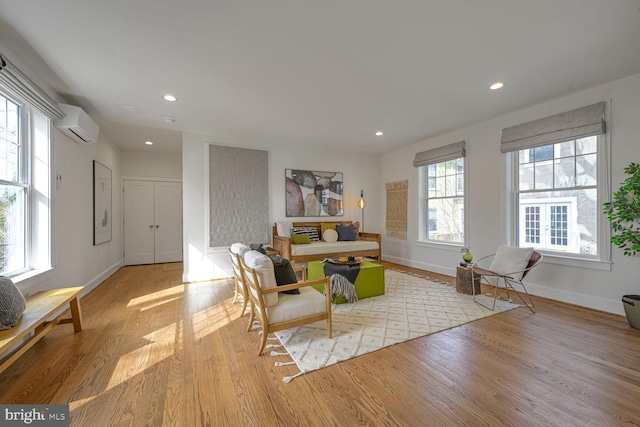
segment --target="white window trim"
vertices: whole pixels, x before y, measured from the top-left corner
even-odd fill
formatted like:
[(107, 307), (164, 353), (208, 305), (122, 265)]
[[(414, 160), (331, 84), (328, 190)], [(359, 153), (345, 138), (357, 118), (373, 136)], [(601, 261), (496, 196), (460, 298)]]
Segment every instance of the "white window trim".
[(418, 183), (418, 204), (417, 202), (418, 233), (416, 241), (416, 245), (422, 247), (426, 247), (459, 251), (462, 248), (469, 246), (469, 238), (468, 227), (469, 227), (468, 182), (467, 176), (468, 172), (468, 165), (467, 156), (460, 157), (463, 159), (464, 175), (463, 214), (464, 225), (463, 230), (464, 235), (463, 242), (449, 242), (433, 240), (428, 239), (428, 225), (422, 220), (426, 218), (426, 208), (423, 202), (426, 198), (428, 187), (426, 179), (426, 171), (428, 166), (417, 167)]
[[(610, 199), (611, 192), (610, 177), (611, 172), (610, 139), (610, 131), (598, 137), (598, 182), (597, 189), (598, 199), (597, 204), (600, 208), (597, 225), (598, 231), (598, 256), (577, 256), (576, 254), (564, 255), (556, 252), (539, 249), (544, 255), (544, 263), (600, 270), (611, 271), (612, 267), (611, 256), (611, 229), (610, 224), (602, 212), (602, 205)], [(518, 207), (516, 203), (515, 191), (517, 180), (514, 170), (518, 161), (518, 151), (504, 154), (505, 188), (505, 205), (507, 229), (506, 241), (511, 245), (515, 246), (517, 242), (518, 231), (517, 227)], [(610, 124), (609, 110), (610, 100), (605, 109), (605, 122)]]

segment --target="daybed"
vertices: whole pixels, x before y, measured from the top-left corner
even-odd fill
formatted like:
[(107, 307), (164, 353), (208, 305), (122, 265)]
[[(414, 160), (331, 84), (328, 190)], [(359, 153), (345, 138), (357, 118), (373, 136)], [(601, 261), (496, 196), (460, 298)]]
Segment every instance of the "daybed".
[[(291, 263), (297, 263), (321, 260), (327, 257), (358, 256), (363, 257), (372, 258), (379, 262), (381, 261), (381, 238), (379, 233), (357, 232), (358, 224), (348, 221), (340, 222), (308, 222), (276, 223), (273, 227), (273, 248), (279, 252), (282, 257), (289, 259)], [(308, 244), (292, 244), (291, 237), (284, 237), (278, 233), (278, 224), (281, 230), (290, 224), (292, 228), (309, 227), (315, 228), (320, 239), (319, 241)], [(331, 224), (336, 225), (354, 225), (356, 228), (356, 240), (352, 241), (345, 241), (327, 242), (322, 239), (323, 224), (326, 227)]]

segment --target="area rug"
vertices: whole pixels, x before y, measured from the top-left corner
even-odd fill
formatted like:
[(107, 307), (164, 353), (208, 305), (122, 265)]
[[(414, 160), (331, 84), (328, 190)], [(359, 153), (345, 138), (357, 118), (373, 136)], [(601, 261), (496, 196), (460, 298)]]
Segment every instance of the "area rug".
[[(272, 351), (271, 356), (290, 355), (294, 362), (286, 363), (276, 362), (276, 367), (296, 363), (301, 373), (282, 379), (287, 382), (300, 375), (367, 353), (412, 339), (428, 335), (515, 308), (520, 306), (504, 301), (497, 301), (495, 312), (475, 302), (472, 296), (458, 293), (454, 287), (415, 276), (387, 269), (385, 273), (385, 295), (364, 299), (352, 304), (343, 304), (333, 305), (332, 314), (332, 339), (327, 339), (327, 326), (325, 321), (317, 322), (274, 333), (288, 353)], [(485, 305), (489, 303), (487, 296), (480, 295), (475, 298)]]

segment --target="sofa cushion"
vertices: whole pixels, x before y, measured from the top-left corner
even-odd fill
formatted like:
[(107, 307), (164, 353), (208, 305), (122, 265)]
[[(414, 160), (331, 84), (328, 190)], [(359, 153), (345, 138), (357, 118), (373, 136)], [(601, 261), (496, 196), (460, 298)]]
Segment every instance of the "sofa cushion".
[(355, 241), (355, 231), (353, 225), (343, 226), (344, 225), (339, 225), (335, 228), (338, 234), (338, 241)]
[(315, 242), (320, 241), (320, 240), (317, 229), (314, 227), (292, 227), (291, 229), (291, 233), (292, 235), (297, 234), (308, 234), (311, 242)]
[(278, 236), (289, 238), (291, 237), (291, 229), (293, 225), (291, 221), (278, 221), (280, 222), (276, 222), (276, 227)]
[(334, 222), (328, 222), (326, 223), (324, 222), (320, 224), (321, 230), (321, 235), (323, 238), (324, 241), (324, 235), (326, 230), (330, 229), (335, 230), (338, 224), (340, 223)]
[(291, 243), (295, 245), (302, 244), (309, 244), (311, 243), (309, 234), (305, 233), (301, 234), (292, 234), (291, 237)]
[(338, 241), (338, 236), (339, 238), (337, 231), (334, 229), (328, 229), (324, 231), (323, 236), (323, 240), (328, 243), (332, 243)]
[[(255, 270), (260, 285), (262, 289), (275, 288), (277, 285), (273, 263), (269, 257), (257, 251), (250, 250), (244, 256), (245, 265)], [(264, 294), (264, 300), (265, 306), (269, 307), (278, 303), (278, 293)]]

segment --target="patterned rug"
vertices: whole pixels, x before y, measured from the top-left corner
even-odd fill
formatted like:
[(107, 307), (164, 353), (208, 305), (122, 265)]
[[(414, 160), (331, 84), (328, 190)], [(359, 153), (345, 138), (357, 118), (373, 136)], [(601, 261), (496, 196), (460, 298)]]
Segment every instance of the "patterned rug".
[[(518, 305), (503, 301), (497, 301), (495, 312), (473, 301), (473, 296), (457, 293), (454, 287), (396, 271), (386, 269), (385, 274), (385, 295), (361, 300), (355, 303), (333, 305), (332, 316), (332, 339), (328, 339), (326, 320), (274, 333), (288, 352), (271, 351), (272, 356), (290, 355), (294, 362), (286, 363), (276, 362), (276, 366), (283, 366), (295, 363), (301, 371), (296, 375), (282, 378), (286, 383), (300, 375), (364, 354), (389, 346), (444, 330), (518, 307)], [(476, 297), (479, 302), (489, 305), (489, 297), (481, 295)]]

